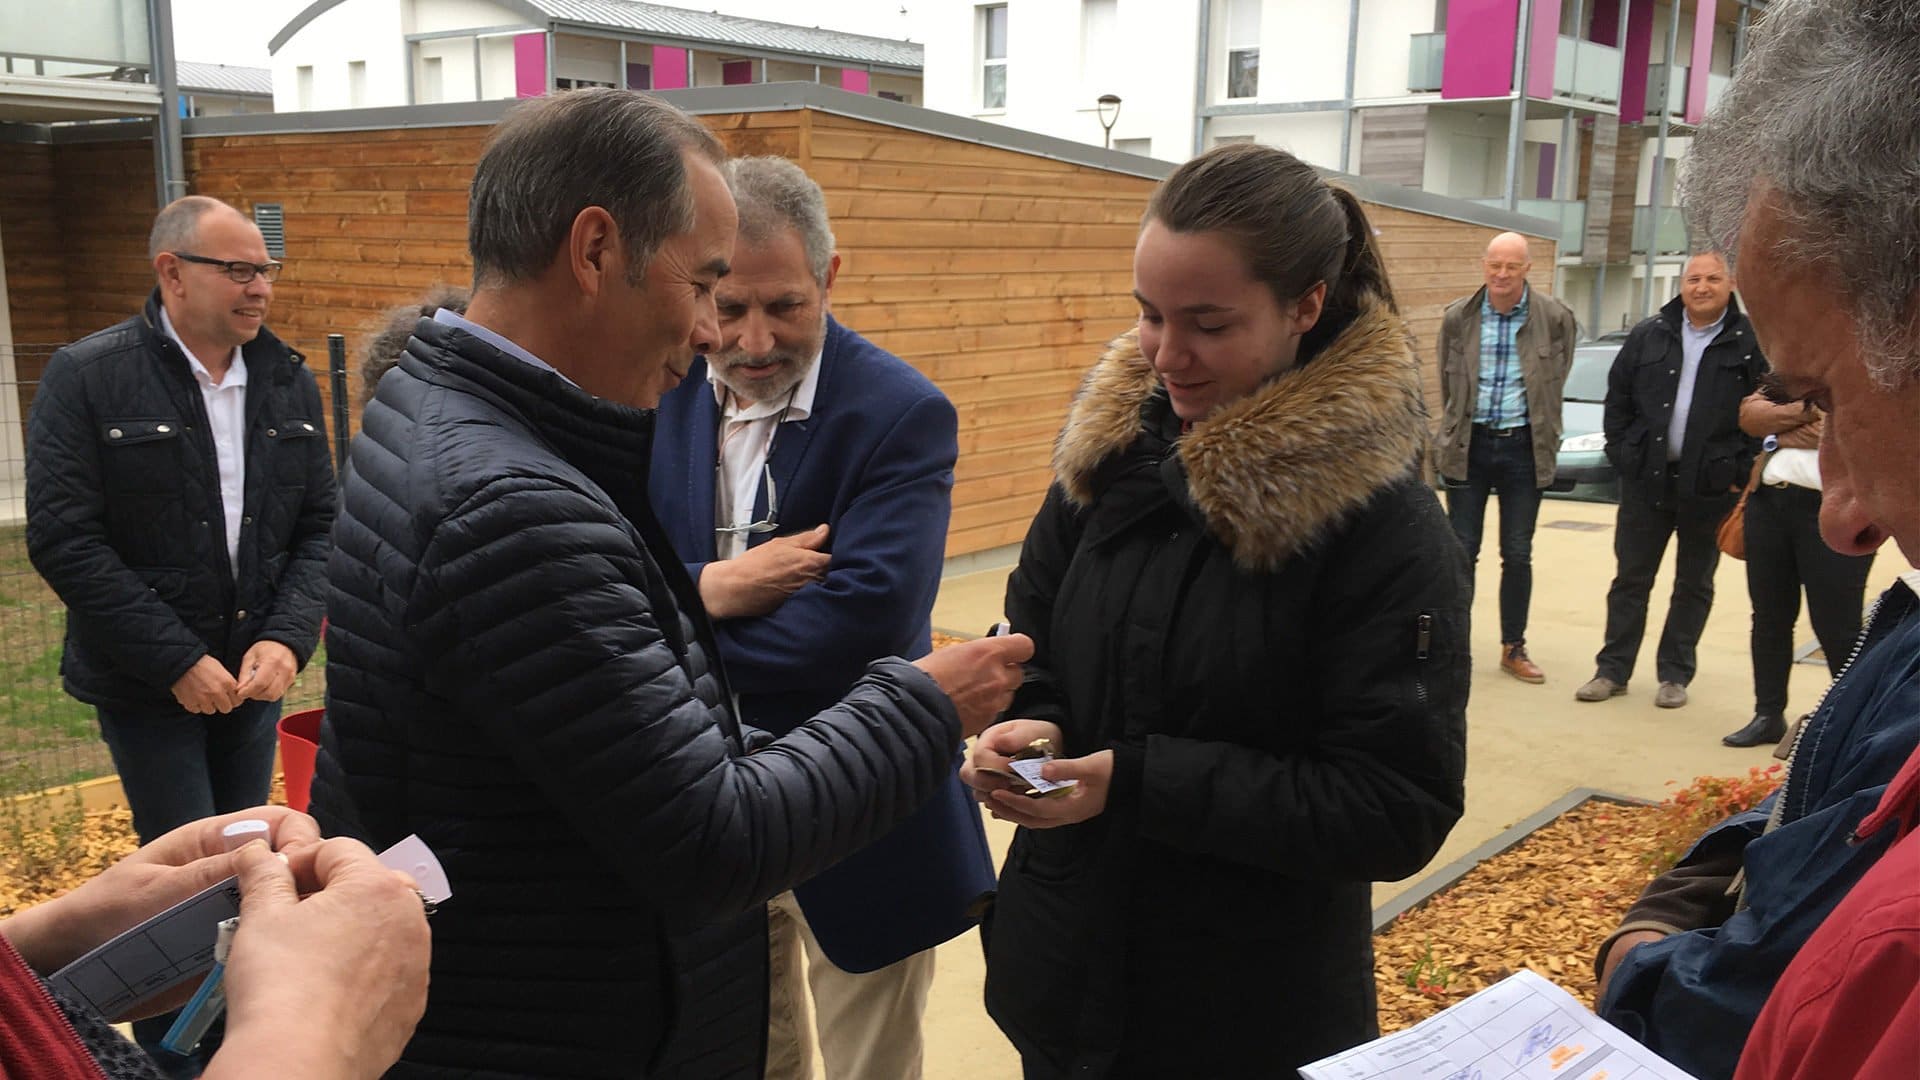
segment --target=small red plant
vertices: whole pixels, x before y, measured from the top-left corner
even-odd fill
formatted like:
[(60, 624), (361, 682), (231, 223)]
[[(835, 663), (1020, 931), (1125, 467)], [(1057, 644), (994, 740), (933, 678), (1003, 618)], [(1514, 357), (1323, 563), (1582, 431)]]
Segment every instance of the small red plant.
[(1782, 781), (1782, 766), (1776, 764), (1765, 767), (1751, 767), (1746, 777), (1700, 776), (1662, 801), (1649, 848), (1648, 867), (1656, 875), (1673, 867), (1681, 856), (1706, 829), (1732, 815), (1750, 809), (1778, 788)]

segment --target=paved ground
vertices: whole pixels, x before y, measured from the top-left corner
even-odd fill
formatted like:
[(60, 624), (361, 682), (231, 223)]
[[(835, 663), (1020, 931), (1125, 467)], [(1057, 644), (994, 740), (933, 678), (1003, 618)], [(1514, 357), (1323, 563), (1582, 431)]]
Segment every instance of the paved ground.
[[(1532, 654), (1549, 676), (1544, 687), (1522, 684), (1498, 670), (1497, 552), (1485, 552), (1474, 618), (1476, 628), (1466, 813), (1431, 866), (1441, 867), (1572, 788), (1590, 787), (1633, 796), (1660, 798), (1668, 781), (1740, 773), (1750, 765), (1772, 764), (1771, 747), (1737, 750), (1721, 746), (1718, 739), (1750, 718), (1752, 702), (1747, 642), (1749, 615), (1743, 563), (1724, 559), (1717, 577), (1717, 604), (1704, 634), (1691, 704), (1680, 710), (1656, 710), (1651, 659), (1670, 581), (1665, 572), (1656, 584), (1641, 668), (1625, 697), (1597, 704), (1575, 702), (1572, 691), (1590, 677), (1604, 622), (1604, 600), (1612, 570), (1612, 506), (1549, 500), (1542, 507), (1535, 543), (1535, 589), (1529, 635)], [(977, 938), (970, 934), (943, 947), (927, 1017), (927, 1080), (1015, 1080), (1019, 1062), (981, 1007), (982, 962)], [(978, 633), (999, 618), (1006, 568), (956, 576), (945, 581), (934, 614), (934, 625), (959, 633)], [(1812, 707), (1828, 682), (1824, 665), (1798, 664), (1792, 676), (1791, 716)], [(1898, 550), (1890, 544), (1877, 561), (1868, 588), (1869, 601), (1905, 566)], [(1376, 903), (1384, 902), (1425, 874), (1375, 887)], [(1002, 854), (1012, 829), (989, 820), (989, 836)], [(1490, 543), (1499, 535), (1492, 516), (1485, 528)], [(1813, 640), (1804, 618), (1797, 641)]]

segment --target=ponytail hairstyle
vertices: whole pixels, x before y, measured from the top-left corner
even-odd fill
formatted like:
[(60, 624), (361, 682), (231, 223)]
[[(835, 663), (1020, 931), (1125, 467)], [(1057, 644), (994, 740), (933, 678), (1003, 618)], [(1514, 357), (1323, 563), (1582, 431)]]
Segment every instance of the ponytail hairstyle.
[(1358, 199), (1350, 191), (1328, 184), (1314, 168), (1283, 149), (1249, 143), (1219, 144), (1178, 167), (1153, 193), (1142, 223), (1157, 220), (1170, 231), (1181, 233), (1218, 232), (1242, 255), (1253, 278), (1267, 285), (1284, 309), (1319, 283), (1326, 282), (1326, 299), (1318, 322), (1301, 339), (1297, 363), (1309, 362), (1365, 309), (1379, 304), (1398, 312), (1371, 225)]

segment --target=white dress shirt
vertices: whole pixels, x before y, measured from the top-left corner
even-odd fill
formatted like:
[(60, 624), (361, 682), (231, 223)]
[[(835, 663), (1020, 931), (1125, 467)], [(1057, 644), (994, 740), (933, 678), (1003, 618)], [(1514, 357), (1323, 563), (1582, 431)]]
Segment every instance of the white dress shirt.
[(245, 412), (248, 371), (240, 346), (233, 349), (225, 376), (216, 384), (207, 368), (178, 335), (163, 305), (160, 314), (161, 329), (185, 354), (203, 397), (211, 436), (215, 449), (230, 571), (238, 578), (238, 554), (244, 497), (245, 457)]
[[(720, 383), (709, 361), (708, 376), (721, 409), (715, 490), (716, 525), (744, 526), (754, 521), (754, 511), (778, 419), (784, 411), (786, 423), (809, 418), (818, 386), (820, 366), (818, 353), (804, 377), (791, 393), (768, 401), (743, 403)], [(717, 558), (732, 559), (746, 552), (749, 536), (744, 533), (716, 533)]]
[(1699, 367), (1704, 351), (1725, 325), (1727, 309), (1723, 309), (1722, 315), (1706, 328), (1696, 329), (1684, 310), (1681, 316), (1683, 362), (1669, 427), (1667, 443), (1667, 461), (1672, 462), (1680, 460), (1686, 427), (1699, 372)]

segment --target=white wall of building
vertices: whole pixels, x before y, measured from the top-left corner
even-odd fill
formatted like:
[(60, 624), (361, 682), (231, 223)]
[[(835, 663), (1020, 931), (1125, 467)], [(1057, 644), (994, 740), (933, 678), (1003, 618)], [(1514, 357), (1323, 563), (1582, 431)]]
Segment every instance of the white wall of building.
[(1404, 98), (1408, 95), (1409, 60), (1412, 35), (1434, 32), (1435, 28), (1435, 0), (1361, 0), (1359, 45), (1355, 60), (1355, 100)]
[[(924, 94), (926, 107), (1095, 145), (1104, 141), (1095, 103), (1102, 93), (1118, 94), (1123, 102), (1112, 135), (1116, 141), (1148, 140), (1153, 157), (1181, 161), (1192, 152), (1198, 0), (1113, 0), (1111, 22), (1087, 20), (1084, 4), (1075, 0), (1008, 0), (1007, 100), (1005, 110), (987, 110), (981, 100), (981, 6), (961, 0), (935, 0), (920, 5), (928, 14)], [(1088, 62), (1085, 47), (1089, 33), (1113, 44), (1098, 51), (1108, 59)]]
[[(275, 112), (352, 108), (349, 63), (365, 62), (363, 107), (405, 104), (408, 56), (404, 45), (406, 5), (389, 0), (348, 0), (311, 21), (271, 56)], [(310, 87), (309, 99), (302, 101), (303, 87)], [(268, 34), (277, 33), (281, 26), (277, 24)]]
[(1207, 130), (1209, 146), (1228, 141), (1239, 141), (1248, 136), (1260, 144), (1280, 147), (1313, 164), (1337, 169), (1342, 130), (1342, 115), (1338, 111), (1268, 115), (1219, 117), (1210, 121)]

